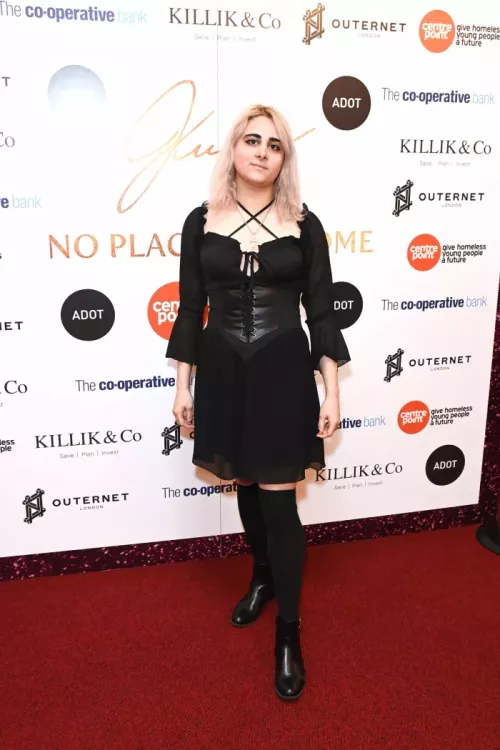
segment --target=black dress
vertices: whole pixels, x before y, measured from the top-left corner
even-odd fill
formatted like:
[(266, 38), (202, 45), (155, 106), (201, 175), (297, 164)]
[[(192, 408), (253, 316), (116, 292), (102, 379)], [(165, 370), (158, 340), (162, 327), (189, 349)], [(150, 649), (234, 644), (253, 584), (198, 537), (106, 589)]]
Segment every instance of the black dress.
[[(166, 352), (167, 357), (197, 365), (194, 395), (194, 442), (193, 463), (226, 480), (240, 478), (263, 483), (295, 482), (305, 478), (305, 468), (319, 469), (325, 466), (323, 440), (317, 436), (320, 404), (314, 375), (323, 354), (343, 365), (350, 357), (341, 331), (335, 326), (332, 278), (327, 239), (320, 220), (304, 206), (304, 217), (299, 223), (301, 237), (288, 236), (269, 240), (260, 244), (256, 263), (241, 269), (242, 251), (236, 238), (204, 231), (206, 208), (204, 203), (188, 215), (182, 230), (180, 266), (180, 306)], [(311, 352), (307, 336), (300, 322), (300, 300), (304, 306), (311, 340)], [(210, 305), (207, 326), (202, 328), (206, 302)]]

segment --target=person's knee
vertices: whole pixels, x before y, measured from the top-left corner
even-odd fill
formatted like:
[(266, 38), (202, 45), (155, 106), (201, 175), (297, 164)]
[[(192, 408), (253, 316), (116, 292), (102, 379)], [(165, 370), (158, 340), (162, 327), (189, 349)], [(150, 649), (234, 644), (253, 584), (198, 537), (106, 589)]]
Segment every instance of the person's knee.
[[(268, 527), (278, 533), (289, 527), (293, 527), (297, 522), (298, 515), (296, 501), (295, 484), (283, 485), (274, 485), (260, 485), (262, 491), (259, 494), (260, 504)], [(281, 491), (272, 490), (264, 491), (268, 488), (274, 487), (279, 487)]]
[(236, 478), (237, 485), (238, 484), (244, 486), (250, 486), (256, 483), (249, 481), (242, 478)]

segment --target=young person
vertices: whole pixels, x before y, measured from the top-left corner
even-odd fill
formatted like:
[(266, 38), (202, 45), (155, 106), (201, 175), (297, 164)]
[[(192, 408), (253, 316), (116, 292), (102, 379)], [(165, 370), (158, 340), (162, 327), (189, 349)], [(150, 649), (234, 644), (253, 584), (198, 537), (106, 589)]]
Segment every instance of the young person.
[[(299, 636), (299, 599), (306, 539), (296, 506), (296, 484), (305, 478), (305, 469), (325, 467), (323, 441), (337, 429), (340, 420), (337, 368), (351, 359), (341, 332), (335, 325), (332, 277), (327, 239), (320, 220), (300, 200), (296, 152), (290, 129), (282, 115), (274, 108), (257, 105), (246, 110), (235, 122), (215, 165), (208, 201), (189, 213), (182, 230), (180, 266), (180, 305), (166, 354), (177, 361), (177, 391), (173, 411), (178, 424), (189, 429), (195, 424), (193, 463), (224, 480), (237, 479), (238, 510), (253, 557), (253, 573), (247, 594), (237, 603), (230, 620), (234, 626), (246, 626), (258, 617), (266, 602), (276, 596), (278, 608), (275, 624), (275, 688), (280, 699), (298, 699), (305, 686), (305, 671)], [(326, 398), (320, 406), (314, 370), (322, 372)], [(301, 325), (300, 302), (304, 305), (311, 343)], [(197, 364), (193, 405), (190, 389), (191, 365)], [(208, 323), (203, 329), (204, 310), (209, 305)]]

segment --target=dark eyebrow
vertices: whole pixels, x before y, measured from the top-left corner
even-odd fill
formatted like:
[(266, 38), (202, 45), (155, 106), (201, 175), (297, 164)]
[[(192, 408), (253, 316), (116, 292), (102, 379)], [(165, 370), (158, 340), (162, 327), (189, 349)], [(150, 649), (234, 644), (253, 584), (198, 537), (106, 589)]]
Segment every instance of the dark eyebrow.
[[(249, 133), (244, 136), (245, 138), (250, 137), (261, 139), (261, 135), (260, 135), (256, 133)], [(267, 140), (274, 142), (281, 143), (280, 139), (275, 137), (271, 137)]]

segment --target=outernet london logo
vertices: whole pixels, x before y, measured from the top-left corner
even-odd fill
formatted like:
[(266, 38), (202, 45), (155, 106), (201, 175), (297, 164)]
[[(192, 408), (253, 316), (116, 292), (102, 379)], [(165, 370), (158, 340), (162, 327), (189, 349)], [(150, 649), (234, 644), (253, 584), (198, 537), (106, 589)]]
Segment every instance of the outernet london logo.
[(169, 456), (173, 450), (179, 449), (184, 442), (181, 438), (180, 425), (176, 422), (174, 425), (167, 427), (162, 431), (161, 435), (164, 441), (163, 446), (162, 455)]
[(421, 234), (414, 238), (408, 247), (407, 254), (408, 261), (415, 270), (422, 271), (426, 271), (432, 269), (439, 262), (441, 254), (441, 246), (438, 240), (432, 234)]
[(4, 333), (15, 332), (21, 331), (25, 321), (17, 320), (0, 320), (0, 333)]
[[(55, 508), (71, 507), (80, 511), (87, 511), (102, 510), (107, 507), (117, 507), (113, 504), (125, 502), (129, 499), (129, 492), (116, 492), (114, 493), (106, 493), (78, 496), (56, 497), (51, 500), (51, 505)], [(31, 524), (36, 517), (43, 517), (47, 510), (43, 504), (44, 490), (38, 489), (31, 495), (27, 495), (23, 501), (26, 511), (25, 522)]]
[[(451, 354), (428, 356), (417, 355), (408, 357), (408, 366), (413, 369), (420, 370), (425, 369), (425, 372), (441, 372), (450, 370), (462, 366), (470, 364), (473, 355), (460, 353), (462, 354)], [(388, 355), (385, 360), (385, 373), (384, 382), (390, 382), (395, 378), (400, 377), (406, 366), (403, 368), (403, 359), (404, 351), (400, 348), (393, 353)]]
[(369, 115), (371, 107), (371, 99), (369, 91), (363, 82), (353, 76), (343, 76), (333, 80), (324, 91), (322, 102), (323, 111), (326, 118), (333, 127), (342, 130), (354, 130), (363, 124)]
[(38, 489), (31, 495), (27, 495), (22, 502), (25, 507), (25, 512), (26, 514), (24, 520), (25, 523), (31, 524), (35, 518), (43, 516), (46, 510), (43, 505), (43, 495), (45, 494), (44, 490)]
[[(390, 20), (381, 21), (364, 18), (337, 18), (326, 22), (334, 31), (345, 32), (355, 32), (360, 38), (366, 38), (375, 39), (387, 34), (389, 35), (404, 32), (406, 27), (406, 23)], [(322, 3), (318, 3), (315, 9), (305, 11), (303, 18), (305, 25), (303, 42), (308, 45), (315, 39), (321, 39), (326, 30), (323, 26), (325, 7)]]
[(457, 480), (461, 475), (465, 466), (465, 456), (462, 450), (454, 445), (443, 445), (432, 452), (427, 460), (425, 469), (427, 478), (434, 484), (440, 486), (446, 486)]
[(66, 331), (72, 336), (82, 341), (94, 341), (102, 338), (110, 331), (115, 321), (115, 311), (113, 305), (107, 296), (97, 290), (89, 289), (82, 289), (71, 294), (62, 305), (61, 314), (61, 321)]
[(420, 24), (419, 33), (420, 39), (424, 47), (429, 51), (435, 53), (439, 53), (447, 50), (453, 43), (455, 35), (455, 25), (453, 20), (449, 14), (444, 11), (438, 10), (433, 10), (425, 15)]
[(361, 294), (357, 288), (348, 282), (333, 282), (333, 290), (334, 308), (336, 323), (340, 329), (345, 329), (351, 327), (359, 318), (363, 309), (363, 299)]
[[(485, 192), (449, 191), (434, 191), (430, 192), (422, 191), (418, 192), (418, 201), (423, 204), (427, 203), (444, 208), (460, 208), (472, 204), (482, 203), (485, 196)], [(394, 204), (394, 208), (392, 212), (393, 216), (398, 217), (405, 211), (409, 211), (413, 205), (412, 196), (412, 189), (415, 185), (410, 179), (403, 186), (397, 186), (393, 194), (395, 200)]]
[(385, 382), (389, 382), (395, 377), (399, 377), (403, 371), (402, 360), (402, 356), (405, 352), (400, 348), (393, 354), (389, 354), (385, 360), (386, 368), (386, 373), (384, 379)]

